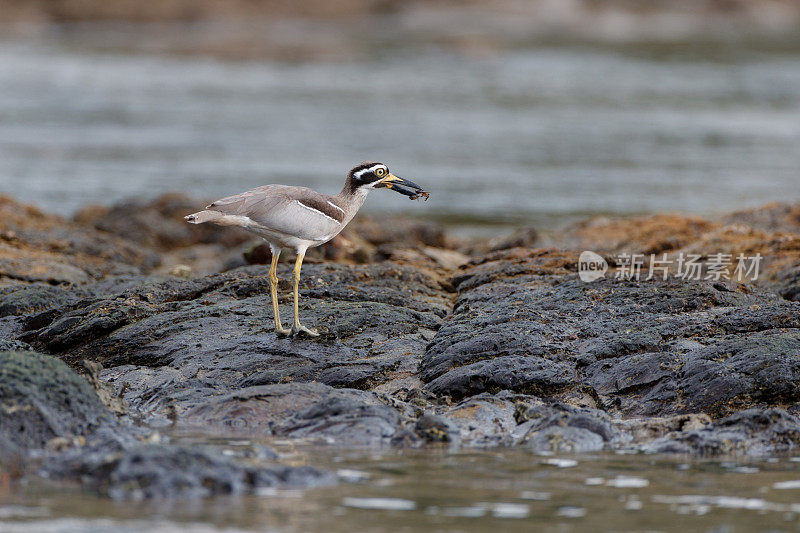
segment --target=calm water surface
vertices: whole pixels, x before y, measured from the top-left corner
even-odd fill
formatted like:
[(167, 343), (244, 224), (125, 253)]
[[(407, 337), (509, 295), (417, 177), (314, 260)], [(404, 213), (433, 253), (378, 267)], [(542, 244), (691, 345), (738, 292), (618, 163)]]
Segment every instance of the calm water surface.
[[(0, 494), (0, 531), (155, 531), (342, 531), (532, 531), (706, 531), (710, 532), (795, 531), (800, 527), (800, 457), (768, 458), (756, 461), (695, 460), (679, 457), (615, 455), (588, 455), (573, 457), (544, 457), (517, 450), (468, 452), (428, 451), (323, 450), (277, 444), (285, 462), (323, 466), (337, 472), (343, 483), (335, 487), (298, 491), (266, 491), (262, 495), (197, 502), (112, 502), (71, 489), (58, 491), (40, 486), (29, 486), (20, 494)], [(226, 444), (233, 454), (248, 442), (230, 441)]]
[(371, 196), (365, 208), (372, 213), (401, 211), (474, 227), (500, 223), (531, 223), (546, 227), (593, 213), (634, 213), (675, 210), (712, 214), (771, 201), (800, 198), (800, 47), (771, 51), (741, 46), (719, 53), (697, 45), (685, 54), (650, 46), (555, 45), (494, 49), (475, 55), (439, 48), (376, 44), (344, 60), (294, 62), (263, 60), (232, 61), (199, 56), (172, 56), (97, 49), (97, 35), (72, 31), (67, 39), (49, 35), (0, 39), (0, 192), (66, 215), (84, 205), (177, 190), (212, 199), (269, 182), (304, 184), (326, 192), (338, 192), (346, 170), (363, 159), (383, 160), (397, 173), (427, 186), (433, 193), (429, 202), (420, 205), (383, 190)]

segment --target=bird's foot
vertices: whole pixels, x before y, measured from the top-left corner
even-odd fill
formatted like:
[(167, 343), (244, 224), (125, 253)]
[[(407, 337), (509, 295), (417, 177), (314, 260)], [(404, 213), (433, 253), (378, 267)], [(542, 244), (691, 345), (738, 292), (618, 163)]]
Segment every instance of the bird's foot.
[(298, 335), (302, 333), (306, 334), (310, 337), (317, 337), (321, 334), (315, 329), (309, 328), (298, 323), (292, 326), (291, 333), (293, 335)]
[(279, 325), (276, 325), (275, 330), (276, 335), (280, 337), (285, 337), (293, 334), (295, 332), (294, 331), (283, 327)]

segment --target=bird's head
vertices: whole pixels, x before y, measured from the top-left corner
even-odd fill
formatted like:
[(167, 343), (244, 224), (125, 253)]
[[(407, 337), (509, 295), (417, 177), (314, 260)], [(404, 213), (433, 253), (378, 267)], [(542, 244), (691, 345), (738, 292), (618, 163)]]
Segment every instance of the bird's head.
[(391, 173), (385, 164), (374, 162), (364, 162), (353, 168), (348, 175), (348, 182), (353, 192), (360, 190), (366, 191), (377, 188), (389, 188), (412, 199), (423, 197), (427, 200), (429, 194), (416, 184), (408, 180), (398, 177)]

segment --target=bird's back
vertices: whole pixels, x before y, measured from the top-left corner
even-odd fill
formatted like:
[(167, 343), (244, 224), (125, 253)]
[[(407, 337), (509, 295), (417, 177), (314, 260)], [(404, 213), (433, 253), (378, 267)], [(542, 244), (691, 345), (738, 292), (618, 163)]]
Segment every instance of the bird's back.
[(263, 186), (238, 194), (219, 199), (207, 206), (206, 210), (186, 217), (189, 222), (197, 223), (212, 222), (223, 225), (237, 225), (268, 238), (274, 234), (279, 237), (283, 235), (307, 241), (313, 244), (325, 242), (340, 232), (348, 221), (345, 210), (335, 202), (333, 197), (319, 193), (306, 187), (273, 184)]

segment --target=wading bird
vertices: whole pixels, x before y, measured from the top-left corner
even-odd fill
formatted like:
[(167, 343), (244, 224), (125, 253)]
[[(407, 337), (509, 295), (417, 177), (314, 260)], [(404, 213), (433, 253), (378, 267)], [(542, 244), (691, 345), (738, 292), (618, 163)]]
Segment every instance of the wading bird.
[[(318, 332), (301, 324), (299, 319), (298, 290), (301, 267), (307, 249), (326, 243), (338, 235), (353, 218), (364, 202), (369, 191), (376, 188), (389, 188), (414, 200), (423, 197), (427, 200), (429, 194), (416, 184), (393, 175), (385, 164), (373, 162), (365, 162), (355, 167), (348, 173), (343, 189), (336, 195), (325, 195), (305, 187), (281, 185), (267, 185), (236, 195), (223, 198), (212, 203), (203, 210), (184, 217), (188, 222), (196, 224), (210, 222), (225, 226), (238, 226), (263, 238), (268, 242), (272, 253), (269, 279), (276, 334), (283, 336), (304, 333), (313, 337), (318, 336)], [(292, 248), (297, 255), (293, 271), (294, 320), (291, 330), (284, 328), (280, 320), (277, 295), (277, 263), (282, 248)]]

